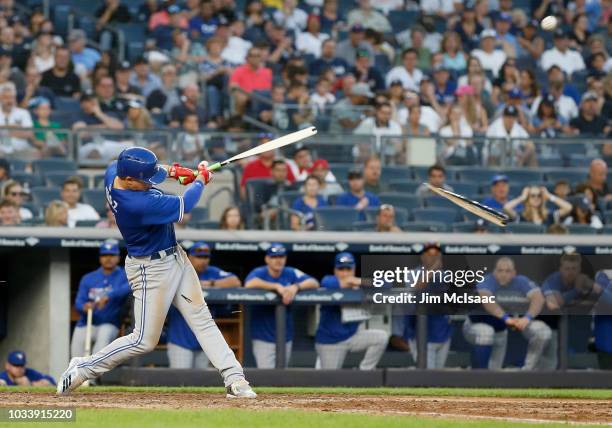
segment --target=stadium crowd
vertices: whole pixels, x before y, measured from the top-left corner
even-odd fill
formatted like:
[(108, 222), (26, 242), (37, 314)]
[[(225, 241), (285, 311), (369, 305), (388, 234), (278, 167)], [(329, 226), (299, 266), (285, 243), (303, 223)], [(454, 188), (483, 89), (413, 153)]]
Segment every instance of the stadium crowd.
[[(80, 202), (81, 192), (91, 190), (86, 180), (64, 177), (60, 199), (28, 202), (30, 179), (7, 181), (16, 169), (12, 160), (71, 156), (68, 129), (78, 133), (85, 144), (78, 147), (78, 159), (111, 159), (124, 144), (115, 140), (113, 149), (94, 135), (99, 132), (112, 132), (123, 142), (122, 133), (166, 128), (174, 133), (172, 147), (148, 146), (163, 159), (170, 151), (186, 163), (202, 159), (221, 160), (245, 146), (229, 137), (207, 138), (210, 131), (260, 131), (263, 124), (284, 132), (315, 124), (320, 132), (387, 137), (439, 137), (435, 165), (427, 174), (409, 171), (406, 180), (426, 179), (448, 187), (463, 191), (454, 181), (480, 183), (470, 193), (522, 222), (550, 226), (558, 232), (577, 222), (599, 230), (608, 222), (611, 197), (606, 175), (612, 152), (612, 144), (604, 140), (612, 132), (612, 45), (612, 7), (608, 1), (593, 0), (532, 2), (507, 0), (451, 1), (337, 1), (256, 0), (246, 3), (230, 0), (98, 1), (91, 17), (94, 26), (86, 26), (77, 7), (76, 28), (62, 28), (59, 1), (48, 18), (35, 5), (27, 10), (11, 0), (0, 0), (0, 128), (4, 128), (0, 142), (0, 181), (4, 182), (0, 210), (3, 225), (37, 218), (44, 209), (47, 224), (75, 226), (79, 221), (113, 225), (112, 212)], [(239, 210), (228, 207), (227, 214), (248, 218), (247, 228), (280, 221), (285, 228), (309, 230), (318, 227), (313, 212), (328, 205), (354, 207), (359, 211), (355, 219), (365, 229), (396, 230), (415, 217), (413, 209), (429, 209), (427, 189), (396, 186), (386, 178), (380, 160), (354, 146), (351, 159), (362, 171), (335, 171), (324, 157), (298, 148), (290, 159), (275, 159), (271, 152), (241, 167)], [(549, 177), (513, 182), (511, 175), (491, 172), (484, 180), (462, 179), (452, 167), (473, 165), (523, 167), (543, 166), (546, 159), (559, 158), (559, 167), (567, 166), (574, 155), (590, 170), (578, 181)], [(266, 200), (251, 201), (247, 183), (269, 178)], [(417, 205), (397, 206), (384, 196), (390, 192), (416, 193)], [(542, 31), (538, 21), (549, 14), (559, 17), (560, 25), (551, 32)], [(579, 137), (578, 144), (555, 145), (559, 137)], [(303, 191), (287, 203), (281, 193)], [(585, 144), (583, 138), (603, 140), (599, 145)], [(449, 222), (468, 220), (459, 215)], [(271, 138), (262, 133), (259, 142)]]

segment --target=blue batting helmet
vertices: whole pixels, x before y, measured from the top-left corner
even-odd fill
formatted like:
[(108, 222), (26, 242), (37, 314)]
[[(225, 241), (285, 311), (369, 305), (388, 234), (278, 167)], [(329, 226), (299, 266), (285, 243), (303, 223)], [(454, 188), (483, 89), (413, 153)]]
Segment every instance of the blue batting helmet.
[(167, 174), (166, 170), (157, 164), (157, 157), (153, 152), (145, 148), (139, 147), (133, 147), (123, 150), (120, 154), (117, 163), (117, 175), (122, 178), (129, 177), (153, 184), (158, 184), (165, 180)]

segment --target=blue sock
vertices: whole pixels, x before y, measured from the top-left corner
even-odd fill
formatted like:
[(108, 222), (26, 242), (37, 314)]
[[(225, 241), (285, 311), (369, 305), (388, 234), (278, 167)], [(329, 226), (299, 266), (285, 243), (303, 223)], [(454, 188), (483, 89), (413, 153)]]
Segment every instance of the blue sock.
[(473, 349), (471, 356), (471, 365), (473, 369), (487, 369), (489, 361), (492, 351), (492, 346), (488, 346), (476, 345)]

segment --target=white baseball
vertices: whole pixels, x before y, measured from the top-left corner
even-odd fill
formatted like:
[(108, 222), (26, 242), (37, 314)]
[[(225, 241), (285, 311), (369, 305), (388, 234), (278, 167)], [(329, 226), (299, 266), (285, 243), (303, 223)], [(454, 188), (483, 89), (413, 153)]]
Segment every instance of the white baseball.
[(558, 21), (556, 17), (554, 16), (546, 16), (546, 17), (542, 19), (541, 24), (542, 29), (546, 31), (552, 31), (557, 27)]

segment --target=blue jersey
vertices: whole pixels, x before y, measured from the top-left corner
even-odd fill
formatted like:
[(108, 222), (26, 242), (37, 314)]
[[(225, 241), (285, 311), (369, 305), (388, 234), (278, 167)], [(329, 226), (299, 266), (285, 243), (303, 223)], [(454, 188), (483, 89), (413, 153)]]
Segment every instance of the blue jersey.
[[(352, 322), (342, 323), (341, 308), (339, 305), (321, 305), (320, 312), (320, 319), (315, 338), (316, 343), (329, 344), (334, 344), (348, 339), (355, 334), (359, 326), (360, 322)], [(321, 282), (321, 287), (328, 289), (340, 289), (340, 283), (336, 276), (332, 275), (326, 275)]]
[[(305, 215), (304, 220), (305, 220), (305, 224), (309, 225), (314, 223), (314, 210), (312, 207), (305, 203), (303, 197), (299, 197), (295, 199), (292, 205), (292, 209), (300, 212)], [(317, 208), (322, 207), (327, 205), (325, 198), (321, 195), (317, 195)]]
[[(594, 316), (594, 333), (596, 349), (603, 352), (612, 353), (612, 315), (609, 314), (605, 315), (598, 315)], [(602, 287), (602, 299), (606, 299), (607, 303), (603, 305), (608, 308), (609, 308), (612, 291), (612, 276), (603, 271), (599, 271), (595, 277), (595, 282)]]
[(182, 196), (165, 195), (162, 191), (155, 188), (145, 191), (120, 190), (113, 187), (114, 180), (117, 175), (117, 166), (115, 160), (107, 169), (105, 177), (105, 186), (107, 201), (115, 216), (117, 225), (126, 243), (129, 255), (134, 257), (143, 256), (148, 256), (159, 251), (175, 246), (176, 241), (173, 223), (182, 220), (184, 212), (184, 202)]
[[(348, 206), (352, 207), (356, 206), (359, 202), (360, 198), (350, 192), (345, 193), (340, 195), (336, 198), (336, 205), (341, 206)], [(368, 200), (368, 207), (377, 207), (380, 205), (380, 201), (378, 197), (374, 194), (366, 191), (364, 195)], [(365, 219), (365, 213), (362, 211), (359, 215), (359, 220), (364, 221)]]
[[(274, 305), (253, 305), (251, 312), (251, 334), (252, 338), (268, 342), (276, 342), (275, 316), (275, 309)], [(286, 286), (303, 282), (311, 277), (298, 269), (291, 267), (285, 267), (281, 272), (280, 276), (276, 277), (271, 276), (268, 270), (267, 266), (262, 266), (251, 271), (245, 280), (245, 284), (253, 278), (258, 278), (265, 281), (276, 283)], [(291, 313), (291, 306), (287, 306), (286, 327), (286, 341), (291, 341), (293, 337), (293, 321)]]
[(124, 268), (118, 267), (110, 274), (106, 275), (101, 267), (83, 276), (80, 282), (79, 287), (75, 301), (75, 306), (80, 315), (77, 326), (85, 326), (87, 317), (86, 313), (83, 309), (84, 304), (88, 302), (93, 302), (102, 297), (107, 296), (109, 299), (106, 305), (101, 309), (94, 306), (93, 315), (93, 325), (97, 325), (109, 323), (119, 327), (121, 311), (126, 298), (130, 292), (130, 288)]
[[(39, 381), (45, 379), (52, 383), (51, 384), (55, 385), (55, 380), (51, 376), (43, 374), (35, 370), (30, 368), (25, 368), (25, 375), (29, 380), (30, 382), (34, 382)], [(9, 376), (7, 371), (2, 371), (4, 372), (0, 372), (0, 380), (4, 382), (7, 386), (14, 386), (16, 385)]]
[(560, 272), (554, 272), (547, 277), (544, 281), (542, 285), (542, 291), (545, 296), (551, 295), (557, 293), (561, 295), (564, 301), (564, 304), (569, 304), (575, 299), (578, 294), (574, 283), (567, 285), (563, 283)]
[[(196, 337), (179, 311), (172, 305), (168, 313), (167, 324), (167, 341), (187, 349), (194, 350), (201, 350), (201, 347)], [(214, 266), (209, 266), (205, 271), (198, 273), (199, 279), (205, 281), (223, 279), (237, 275), (223, 270)], [(211, 312), (214, 310), (210, 307)]]
[[(477, 284), (477, 290), (488, 290), (493, 296), (508, 295), (526, 297), (530, 294), (538, 289), (537, 285), (530, 279), (523, 275), (516, 275), (507, 286), (502, 286), (498, 283), (493, 274), (489, 274), (484, 277), (483, 281)], [(504, 321), (493, 316), (489, 315), (470, 315), (471, 322), (481, 322), (489, 324), (497, 331), (502, 331), (507, 328)]]

